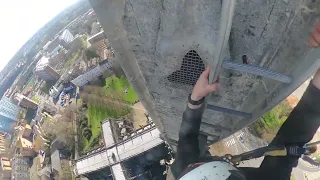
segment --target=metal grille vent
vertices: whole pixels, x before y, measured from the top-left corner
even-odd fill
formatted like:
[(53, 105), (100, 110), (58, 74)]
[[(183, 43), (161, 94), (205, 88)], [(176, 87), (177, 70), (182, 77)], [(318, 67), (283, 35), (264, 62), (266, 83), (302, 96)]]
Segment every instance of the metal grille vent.
[(195, 50), (190, 50), (184, 57), (182, 63), (181, 68), (173, 73), (167, 77), (168, 80), (173, 83), (177, 83), (194, 86), (202, 72), (205, 70), (205, 66), (201, 58)]

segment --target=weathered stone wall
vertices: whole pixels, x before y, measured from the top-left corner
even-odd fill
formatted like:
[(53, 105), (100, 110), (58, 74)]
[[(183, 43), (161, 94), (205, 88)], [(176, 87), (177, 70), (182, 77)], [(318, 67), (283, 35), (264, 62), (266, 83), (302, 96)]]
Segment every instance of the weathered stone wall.
[[(183, 112), (186, 106), (187, 98), (193, 86), (169, 82), (167, 77), (181, 68), (183, 57), (191, 50), (195, 50), (206, 65), (212, 60), (218, 31), (221, 5), (219, 0), (201, 0), (197, 1), (191, 0), (91, 0), (93, 6), (109, 40), (121, 65), (137, 91), (141, 91), (145, 89), (135, 85), (137, 81), (135, 76), (131, 78), (132, 73), (127, 71), (129, 64), (133, 63), (132, 67), (135, 72), (141, 73), (148, 92), (138, 93), (142, 99), (150, 97), (152, 103), (144, 103), (154, 116), (155, 122), (168, 139), (177, 140)], [(308, 36), (318, 14), (320, 3), (303, 0), (272, 0), (268, 1), (262, 0), (238, 0), (230, 40), (230, 47), (225, 54), (225, 59), (230, 59), (240, 63), (242, 55), (247, 55), (250, 64), (268, 67), (271, 69), (298, 77), (301, 60), (310, 50), (306, 42)], [(254, 119), (273, 106), (277, 100), (271, 101), (275, 96), (281, 99), (286, 93), (290, 94), (298, 84), (287, 86), (270, 79), (266, 79), (251, 75), (222, 69), (220, 76), (222, 88), (209, 98), (209, 103), (220, 106), (242, 110), (249, 112), (254, 111)], [(220, 113), (206, 110), (201, 128), (202, 134), (209, 135), (210, 139), (218, 140), (251, 123), (253, 119), (243, 119)], [(285, 92), (280, 91), (281, 96), (277, 96), (281, 89), (289, 89)], [(306, 6), (315, 8), (310, 11)]]

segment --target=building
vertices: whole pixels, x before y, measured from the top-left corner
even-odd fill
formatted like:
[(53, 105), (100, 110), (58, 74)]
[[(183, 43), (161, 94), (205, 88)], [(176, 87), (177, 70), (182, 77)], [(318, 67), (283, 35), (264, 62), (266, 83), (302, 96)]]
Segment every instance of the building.
[(28, 157), (24, 157), (19, 155), (15, 155), (11, 162), (12, 168), (12, 180), (30, 180), (30, 164), (29, 166), (30, 161)]
[(43, 51), (48, 52), (48, 53), (53, 51), (59, 44), (60, 43), (60, 39), (58, 38), (54, 38), (54, 39), (47, 42), (43, 47)]
[(33, 157), (35, 153), (34, 150), (34, 148), (32, 142), (25, 138), (21, 137), (19, 138), (18, 139), (16, 143), (16, 154), (26, 157)]
[(101, 31), (96, 34), (95, 34), (87, 39), (88, 43), (89, 42), (90, 45), (91, 46), (87, 47), (98, 52), (98, 54), (100, 54), (100, 50), (101, 51), (108, 48), (109, 46), (108, 40), (107, 40), (104, 32), (102, 31)]
[(47, 101), (42, 101), (39, 107), (39, 108), (41, 111), (42, 112), (46, 112), (50, 114), (50, 115), (54, 115), (56, 114), (58, 110), (51, 102)]
[(33, 141), (34, 151), (37, 152), (42, 149), (41, 148), (42, 144), (46, 144), (51, 143), (48, 140), (43, 137), (43, 131), (41, 127), (42, 126), (36, 125), (34, 125), (33, 128), (33, 133), (34, 131), (33, 137)]
[(11, 174), (12, 172), (11, 163), (9, 159), (10, 158), (5, 157), (1, 157), (0, 160), (0, 166), (1, 164), (0, 169), (1, 167), (0, 172), (0, 179), (3, 180), (11, 180)]
[(12, 100), (6, 97), (4, 95), (0, 101), (0, 132), (3, 132), (12, 133), (17, 120), (17, 118), (19, 111), (20, 108), (11, 101)]
[(18, 124), (15, 128), (15, 134), (13, 142), (16, 147), (17, 145), (17, 141), (18, 143), (19, 138), (25, 138), (30, 139), (31, 137), (32, 131), (33, 133), (31, 126), (28, 124), (22, 123), (18, 123)]
[(17, 104), (21, 107), (35, 109), (38, 107), (38, 103), (27, 97), (19, 93), (16, 93), (15, 96), (15, 100), (19, 103)]
[(56, 80), (59, 79), (60, 76), (59, 73), (54, 70), (49, 64), (49, 58), (43, 56), (38, 62), (35, 68), (35, 74), (42, 79), (46, 81)]
[(49, 58), (49, 62), (50, 66), (54, 67), (58, 64), (66, 59), (66, 50), (62, 47), (64, 46), (58, 45), (51, 51), (51, 52), (47, 54)]
[[(71, 58), (73, 54), (78, 52), (83, 46), (82, 36), (76, 35), (72, 41), (73, 42), (70, 42), (68, 46), (68, 50), (66, 54), (66, 59), (67, 59)], [(84, 48), (86, 48), (85, 46)]]
[(52, 172), (54, 177), (57, 179), (62, 176), (63, 170), (62, 171), (63, 167), (63, 162), (61, 158), (61, 155), (59, 150), (55, 150), (53, 153), (52, 151), (51, 158)]
[[(223, 48), (219, 58), (224, 60), (231, 59), (235, 62), (241, 62), (243, 55), (247, 56), (250, 64), (262, 67), (266, 67), (270, 70), (291, 75), (293, 80), (289, 85), (272, 79), (241, 72), (236, 69), (227, 71), (223, 66), (220, 70), (220, 82), (224, 88), (206, 98), (208, 103), (217, 106), (247, 112), (247, 117), (229, 114), (210, 109), (204, 111), (200, 132), (200, 138), (209, 145), (225, 138), (248, 126), (283, 100), (318, 69), (318, 58), (311, 58), (319, 56), (304, 44), (298, 43), (306, 41), (310, 35), (310, 30), (314, 28), (318, 17), (316, 14), (304, 13), (283, 13), (284, 11), (291, 12), (301, 11), (301, 6), (308, 7), (319, 6), (320, 1), (304, 1), (300, 3), (293, 2), (277, 4), (277, 9), (267, 6), (268, 2), (254, 1), (243, 3), (237, 3), (233, 19), (230, 23), (231, 34), (227, 31), (220, 29), (225, 34), (219, 35), (219, 27), (223, 27), (220, 23), (221, 1), (183, 1), (157, 1), (158, 5), (148, 3), (126, 2), (121, 6), (114, 6), (114, 2), (99, 0), (90, 1), (107, 37), (118, 37), (109, 39), (119, 61), (128, 77), (134, 77), (131, 82), (139, 97), (144, 100), (148, 112), (172, 147), (178, 139), (181, 120), (187, 98), (193, 87), (206, 65), (214, 64), (217, 49)], [(134, 9), (148, 9), (148, 11), (127, 11), (128, 5)], [(217, 47), (219, 42), (223, 37), (226, 42), (225, 47)], [(308, 23), (300, 23), (302, 19), (309, 19)], [(113, 15), (118, 12), (124, 12), (118, 16)], [(268, 27), (261, 26), (261, 23), (266, 23)], [(262, 18), (273, 17), (266, 20)]]
[(5, 152), (6, 148), (5, 143), (5, 138), (6, 138), (4, 133), (0, 132), (0, 154), (4, 152)]
[[(91, 179), (108, 179), (111, 173), (114, 180), (134, 179), (140, 174), (142, 179), (164, 179), (163, 171), (165, 171), (166, 166), (158, 164), (161, 159), (168, 159), (170, 156), (159, 131), (152, 122), (146, 126), (126, 135), (119, 139), (115, 136), (121, 137), (117, 133), (114, 128), (119, 128), (112, 122), (116, 122), (113, 120), (104, 120), (101, 124), (104, 145), (87, 153), (86, 155), (76, 160), (75, 169), (75, 175), (83, 175)], [(147, 177), (142, 174), (148, 174), (144, 172), (151, 172), (153, 167), (157, 166), (157, 170), (153, 170), (151, 177)], [(139, 170), (136, 168), (138, 167), (142, 168)], [(149, 162), (147, 164), (143, 162)]]
[(100, 62), (98, 62), (100, 63), (96, 66), (88, 70), (84, 73), (80, 75), (71, 81), (73, 84), (80, 87), (94, 80), (98, 77), (102, 75), (107, 69), (111, 69), (113, 64), (113, 60), (105, 60)]
[(67, 29), (65, 30), (64, 30), (60, 37), (59, 36), (60, 42), (67, 50), (68, 48), (68, 46), (70, 42), (73, 42), (71, 41), (75, 38), (74, 37), (71, 32)]
[(49, 180), (53, 179), (51, 177), (52, 170), (51, 166), (47, 166), (43, 168), (38, 172), (38, 176), (39, 176), (41, 180)]
[(32, 133), (32, 129), (30, 125), (28, 124), (26, 124), (24, 129), (23, 136), (24, 137), (29, 138), (30, 137)]
[(93, 22), (91, 26), (91, 33), (89, 34), (94, 35), (100, 32), (101, 26), (99, 22)]
[(62, 85), (57, 87), (56, 86), (52, 86), (49, 91), (50, 96), (54, 98), (54, 99), (58, 97), (62, 91), (63, 90), (63, 86)]

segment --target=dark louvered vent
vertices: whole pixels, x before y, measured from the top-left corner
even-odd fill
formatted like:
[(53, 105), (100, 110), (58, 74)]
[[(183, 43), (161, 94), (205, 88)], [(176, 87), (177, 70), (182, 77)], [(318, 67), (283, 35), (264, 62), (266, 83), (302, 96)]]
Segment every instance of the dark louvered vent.
[(202, 72), (205, 70), (205, 66), (201, 58), (195, 50), (191, 50), (184, 56), (181, 68), (173, 73), (167, 77), (170, 82), (194, 86)]

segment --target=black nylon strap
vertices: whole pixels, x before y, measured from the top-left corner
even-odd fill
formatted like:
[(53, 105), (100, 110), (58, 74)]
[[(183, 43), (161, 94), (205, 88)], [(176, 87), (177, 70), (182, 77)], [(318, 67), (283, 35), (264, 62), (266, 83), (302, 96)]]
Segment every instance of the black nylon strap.
[(188, 102), (192, 105), (200, 105), (204, 102), (205, 98), (204, 97), (201, 99), (197, 101), (192, 100), (191, 98), (191, 94), (189, 94), (188, 98)]

